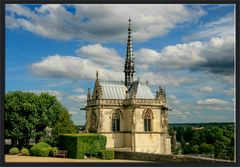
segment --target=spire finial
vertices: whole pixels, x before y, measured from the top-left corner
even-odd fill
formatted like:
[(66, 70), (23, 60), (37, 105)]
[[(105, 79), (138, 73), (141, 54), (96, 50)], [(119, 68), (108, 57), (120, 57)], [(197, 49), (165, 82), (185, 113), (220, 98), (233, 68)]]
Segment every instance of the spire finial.
[(131, 19), (130, 16), (128, 21), (129, 23), (129, 28), (128, 29), (130, 33), (131, 31)]
[(96, 72), (96, 79), (98, 79), (98, 69)]

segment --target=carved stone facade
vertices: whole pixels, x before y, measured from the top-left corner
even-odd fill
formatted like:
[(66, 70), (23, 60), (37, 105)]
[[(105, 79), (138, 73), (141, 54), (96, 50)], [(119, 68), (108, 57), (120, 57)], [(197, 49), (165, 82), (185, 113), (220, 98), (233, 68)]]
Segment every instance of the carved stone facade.
[[(97, 72), (94, 89), (92, 95), (89, 88), (87, 97), (86, 116), (86, 129), (90, 132), (99, 133), (105, 135), (107, 138), (107, 148), (118, 149), (126, 149), (136, 152), (143, 152), (165, 154), (171, 154), (171, 138), (168, 133), (168, 116), (167, 114), (169, 110), (166, 104), (166, 95), (164, 90), (160, 86), (154, 97), (147, 83), (140, 83), (139, 80), (133, 81), (134, 65), (132, 49), (132, 44), (131, 39), (128, 39), (128, 46), (125, 65), (125, 78), (128, 80), (124, 82), (108, 81), (102, 81), (98, 78), (98, 74)], [(129, 30), (128, 38), (131, 38), (131, 27)], [(130, 28), (130, 20), (129, 21), (129, 26)]]

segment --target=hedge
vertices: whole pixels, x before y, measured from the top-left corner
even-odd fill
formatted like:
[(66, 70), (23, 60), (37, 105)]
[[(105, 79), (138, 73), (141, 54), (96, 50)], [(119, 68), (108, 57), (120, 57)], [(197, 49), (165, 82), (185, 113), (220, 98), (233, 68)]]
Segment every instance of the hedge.
[(86, 154), (93, 155), (97, 154), (100, 150), (104, 150), (106, 147), (106, 143), (107, 139), (106, 136), (105, 136), (98, 134), (93, 134), (89, 133), (91, 134), (65, 134), (60, 136), (60, 145), (61, 149), (69, 151), (68, 152), (68, 157), (76, 159), (83, 159), (85, 155)]
[(44, 142), (40, 142), (34, 145), (30, 148), (30, 155), (37, 156), (41, 156), (45, 157), (49, 156), (49, 154), (52, 148), (50, 145)]
[(19, 149), (16, 147), (14, 147), (10, 149), (9, 152), (10, 155), (15, 155), (19, 153)]
[(107, 160), (115, 159), (114, 158), (114, 151), (112, 150), (100, 150), (99, 154), (100, 152), (100, 158)]

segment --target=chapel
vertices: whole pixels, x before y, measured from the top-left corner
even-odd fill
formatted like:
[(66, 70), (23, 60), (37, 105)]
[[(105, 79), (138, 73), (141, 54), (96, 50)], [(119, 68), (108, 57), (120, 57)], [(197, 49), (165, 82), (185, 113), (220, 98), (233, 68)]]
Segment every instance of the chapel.
[(92, 93), (88, 88), (86, 112), (86, 129), (88, 132), (101, 134), (107, 136), (107, 143), (106, 147), (109, 149), (129, 150), (135, 152), (142, 152), (162, 154), (171, 154), (171, 137), (168, 132), (168, 111), (170, 111), (167, 105), (165, 90), (159, 86), (159, 88), (154, 95), (151, 90), (148, 82), (144, 83), (139, 81), (139, 78), (135, 80), (135, 69), (134, 65), (135, 63), (132, 42), (132, 34), (131, 19), (129, 19), (127, 46), (126, 56), (124, 69), (125, 79), (124, 81), (105, 81), (100, 79), (97, 71), (96, 76), (95, 83)]

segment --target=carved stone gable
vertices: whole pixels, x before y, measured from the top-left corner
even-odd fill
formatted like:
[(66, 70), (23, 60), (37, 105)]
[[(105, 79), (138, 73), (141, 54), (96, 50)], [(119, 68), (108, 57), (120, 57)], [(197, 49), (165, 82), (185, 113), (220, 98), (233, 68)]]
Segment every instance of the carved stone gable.
[(100, 83), (98, 79), (96, 79), (94, 88), (93, 93), (93, 98), (91, 98), (95, 100), (96, 99), (101, 99), (102, 97), (102, 89)]

